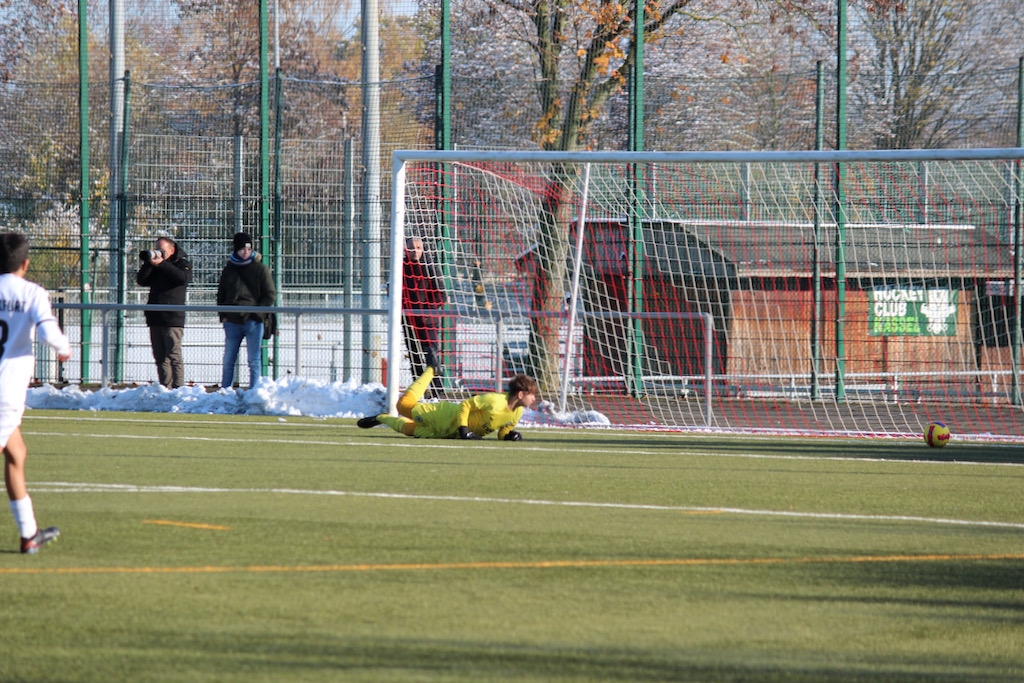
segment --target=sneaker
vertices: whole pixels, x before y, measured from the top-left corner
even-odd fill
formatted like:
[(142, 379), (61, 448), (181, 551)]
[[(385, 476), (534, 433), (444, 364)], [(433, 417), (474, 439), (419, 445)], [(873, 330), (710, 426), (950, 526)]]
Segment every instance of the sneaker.
[(40, 548), (57, 539), (60, 534), (58, 527), (50, 527), (38, 530), (36, 534), (30, 538), (21, 538), (21, 553), (26, 554), (37, 554)]
[(383, 424), (374, 416), (370, 416), (359, 419), (357, 422), (357, 426), (360, 428), (366, 429), (374, 427)]

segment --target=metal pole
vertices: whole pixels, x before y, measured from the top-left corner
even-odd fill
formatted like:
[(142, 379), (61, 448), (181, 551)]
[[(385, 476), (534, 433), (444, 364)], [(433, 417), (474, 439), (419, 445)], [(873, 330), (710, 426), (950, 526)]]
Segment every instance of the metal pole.
[[(276, 303), (280, 303), (281, 298), (283, 277), (282, 230), (281, 163), (282, 135), (281, 127), (282, 115), (282, 76), (280, 66), (275, 69), (274, 124), (273, 185), (273, 265), (272, 269), (277, 295)], [(273, 370), (272, 377), (276, 380), (279, 375), (279, 367), (280, 335), (274, 335), (272, 339), (273, 355)], [(275, 40), (276, 38), (277, 14), (275, 1)]]
[(712, 403), (713, 385), (713, 379), (714, 345), (713, 341), (714, 331), (714, 317), (709, 313), (701, 313), (705, 327), (705, 347), (704, 351), (705, 361), (705, 426), (710, 428), (713, 423), (713, 407)]
[(101, 340), (102, 345), (101, 352), (101, 387), (106, 388), (109, 383), (109, 348), (108, 309), (103, 309), (101, 316)]
[(295, 377), (301, 376), (302, 370), (302, 314), (296, 314), (294, 321), (295, 334), (294, 357), (294, 369)]
[[(386, 381), (387, 408), (392, 415), (397, 414), (396, 407), (398, 396), (399, 362), (395, 362), (397, 351), (401, 346), (402, 325), (401, 320), (402, 285), (402, 266), (405, 236), (405, 199), (406, 165), (395, 157), (393, 164), (392, 197), (392, 214), (393, 218), (390, 269), (391, 286), (388, 307), (388, 345), (391, 352), (391, 360), (388, 364)], [(365, 316), (363, 326), (364, 341), (367, 337), (369, 316)], [(364, 363), (363, 374), (365, 378), (368, 374), (369, 363)], [(364, 299), (368, 297), (364, 291)]]
[(436, 114), (435, 121), (436, 149), (443, 150), (453, 150), (451, 136), (451, 46), (450, 23), (450, 0), (442, 0), (441, 7), (440, 37), (441, 43), (441, 61), (437, 68), (436, 76)]
[[(629, 253), (630, 287), (628, 296), (630, 313), (643, 312), (644, 247), (643, 238), (642, 211), (644, 184), (641, 167), (635, 164), (630, 166), (631, 198)], [(645, 23), (644, 1), (638, 0), (634, 3), (636, 12), (631, 48), (635, 56), (629, 80), (629, 113), (628, 146), (630, 151), (638, 152), (644, 150), (644, 136), (643, 121), (644, 115), (643, 86)], [(638, 396), (643, 394), (643, 328), (640, 319), (635, 319), (632, 324), (630, 346), (627, 352), (632, 372), (627, 368), (627, 385), (632, 395)]]
[[(812, 276), (811, 349), (811, 400), (820, 400), (820, 366), (822, 353), (821, 344), (822, 297), (821, 278), (821, 227), (823, 214), (821, 184), (821, 164), (814, 163), (814, 234)], [(824, 145), (824, 63), (820, 60), (816, 63), (816, 107), (815, 130), (815, 150), (822, 150)]]
[[(267, 0), (260, 0), (260, 171), (260, 216), (259, 233), (261, 237), (261, 251), (265, 258), (271, 251), (270, 220), (271, 197), (269, 156), (270, 148), (269, 55), (269, 10)], [(268, 345), (264, 339), (261, 345), (261, 376), (267, 376), (269, 365)]]
[[(90, 260), (90, 191), (89, 112), (88, 26), (87, 15), (88, 0), (79, 0), (78, 9), (79, 36), (78, 40), (79, 58), (79, 114), (81, 159), (80, 164), (80, 249), (79, 253), (80, 265), (80, 302), (91, 304)], [(81, 349), (80, 362), (80, 372), (82, 384), (88, 382), (92, 332), (92, 310), (82, 310), (80, 320)]]
[[(125, 71), (124, 76), (123, 125), (120, 143), (121, 155), (119, 166), (118, 209), (118, 262), (117, 301), (122, 304), (126, 303), (127, 289), (127, 257), (128, 205), (129, 116), (130, 96), (130, 73)], [(117, 316), (114, 355), (114, 378), (118, 383), (123, 380), (125, 314), (122, 309)]]
[(746, 221), (751, 219), (751, 166), (748, 162), (741, 165), (741, 220)]
[[(846, 278), (845, 246), (846, 219), (844, 182), (845, 164), (840, 162), (835, 164), (835, 216), (837, 231), (835, 250), (836, 258), (836, 320), (835, 327), (836, 349), (836, 379), (835, 396), (837, 401), (845, 401), (845, 332)], [(847, 105), (846, 88), (847, 60), (847, 0), (838, 0), (837, 37), (837, 150), (846, 150), (846, 109)]]
[[(381, 300), (381, 244), (383, 237), (381, 226), (380, 183), (380, 94), (379, 71), (379, 0), (362, 0), (361, 38), (363, 51), (362, 68), (362, 162), (364, 171), (362, 193), (363, 264), (362, 273), (363, 308), (379, 308)], [(364, 317), (362, 327), (364, 358), (369, 359), (382, 357), (379, 347), (379, 335), (374, 335), (370, 317)], [(400, 258), (402, 251), (401, 243), (393, 243), (391, 250), (399, 255), (398, 281), (394, 281), (394, 269), (392, 269), (391, 298), (399, 297), (401, 284)], [(361, 382), (368, 384), (376, 378), (371, 362), (364, 362)], [(389, 372), (398, 370), (393, 361), (389, 366)], [(389, 395), (398, 388), (388, 384)], [(398, 234), (392, 233), (392, 241), (398, 239)]]
[(233, 140), (233, 183), (232, 187), (233, 199), (233, 229), (235, 233), (243, 231), (243, 205), (244, 183), (244, 138), (240, 135), (236, 135)]
[(495, 392), (500, 394), (503, 390), (503, 358), (505, 345), (504, 338), (504, 324), (503, 319), (499, 316), (496, 321), (496, 348), (495, 367)]
[[(1017, 159), (1011, 164), (1014, 171), (1015, 210), (1014, 239), (1014, 280), (1013, 299), (1014, 323), (1011, 356), (1011, 400), (1013, 405), (1020, 406), (1022, 401), (1020, 370), (1022, 347), (1022, 316), (1024, 312), (1022, 305), (1024, 298), (1021, 292), (1024, 267), (1024, 215), (1024, 180), (1021, 160)], [(1024, 147), (1024, 57), (1019, 59), (1018, 74), (1018, 99), (1017, 148)]]
[(926, 161), (918, 162), (919, 186), (919, 197), (918, 222), (926, 225), (929, 221), (930, 186), (929, 165)]
[[(354, 208), (355, 204), (353, 142), (350, 136), (344, 140), (344, 164), (342, 222), (342, 276), (343, 308), (352, 309), (353, 299), (354, 275), (353, 243), (354, 237)], [(352, 315), (346, 314), (343, 319), (343, 380), (348, 381), (353, 380), (351, 359), (352, 345)]]
[[(110, 112), (111, 116), (109, 133), (110, 143), (109, 161), (110, 175), (110, 189), (109, 234), (111, 247), (108, 266), (110, 288), (116, 291), (123, 277), (122, 265), (126, 259), (122, 249), (117, 249), (125, 243), (124, 226), (119, 223), (122, 215), (119, 193), (121, 172), (121, 146), (124, 130), (124, 87), (125, 57), (124, 34), (124, 0), (109, 0), (109, 50)], [(124, 322), (123, 313), (115, 318), (117, 329), (115, 340), (120, 341)], [(114, 369), (115, 379), (117, 375), (117, 359), (120, 353), (120, 348), (114, 350), (115, 358)]]
[[(452, 97), (451, 60), (450, 0), (442, 0), (440, 33), (441, 43), (441, 59), (435, 73), (435, 98), (436, 102), (435, 125), (435, 147), (439, 150), (453, 150), (451, 127), (451, 101)], [(450, 166), (438, 163), (436, 170), (439, 180), (439, 238), (437, 248), (441, 280), (446, 291), (452, 291), (453, 242), (451, 224), (453, 220), (452, 205), (452, 183), (446, 182), (453, 172)], [(453, 320), (445, 315), (439, 320), (442, 358), (453, 343)], [(444, 387), (450, 386), (450, 377), (441, 377)]]
[(577, 315), (580, 274), (582, 267), (584, 238), (590, 174), (590, 164), (585, 164), (583, 172), (583, 186), (578, 213), (577, 230), (572, 281), (570, 292), (569, 317), (563, 365), (563, 374), (559, 406), (559, 411), (565, 412), (573, 350), (572, 345)]
[[(120, 141), (124, 126), (123, 117), (123, 103), (124, 93), (122, 80), (125, 69), (124, 34), (124, 0), (109, 0), (109, 54), (110, 116), (109, 138), (110, 142), (109, 158), (110, 180), (110, 225), (109, 234), (114, 242), (119, 231), (117, 201), (120, 155)], [(117, 281), (117, 259), (112, 255), (109, 262), (109, 268), (111, 285)]]

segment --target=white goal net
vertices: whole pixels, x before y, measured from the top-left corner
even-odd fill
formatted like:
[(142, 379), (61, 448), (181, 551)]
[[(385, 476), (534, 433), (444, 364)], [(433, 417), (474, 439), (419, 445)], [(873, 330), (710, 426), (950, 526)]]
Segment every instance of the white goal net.
[[(689, 153), (395, 152), (391, 283), (401, 283), (404, 238), (419, 237), (443, 292), (443, 306), (428, 312), (445, 372), (437, 391), (450, 397), (499, 389), (518, 371), (536, 377), (552, 411), (604, 418), (608, 424), (643, 428), (760, 431), (775, 433), (917, 435), (928, 421), (943, 420), (958, 434), (1013, 439), (1024, 433), (1020, 390), (1021, 170), (1021, 149), (878, 152)], [(388, 377), (392, 403), (416, 366), (402, 329), (404, 299), (392, 291)]]

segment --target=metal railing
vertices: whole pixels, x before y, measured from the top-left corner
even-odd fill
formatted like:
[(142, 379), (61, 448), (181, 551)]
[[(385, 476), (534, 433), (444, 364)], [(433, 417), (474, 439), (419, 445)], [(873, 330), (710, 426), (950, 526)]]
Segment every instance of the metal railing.
[[(290, 369), (296, 377), (303, 375), (303, 317), (319, 315), (342, 317), (348, 324), (354, 316), (366, 320), (370, 318), (385, 318), (387, 311), (382, 309), (280, 306), (264, 307), (200, 305), (168, 305), (93, 303), (88, 304), (56, 302), (51, 305), (57, 311), (75, 310), (80, 311), (96, 311), (100, 313), (101, 338), (99, 345), (101, 350), (100, 371), (100, 385), (106, 387), (111, 383), (113, 363), (111, 337), (116, 327), (110, 316), (119, 312), (138, 312), (155, 311), (218, 314), (226, 310), (236, 313), (272, 313), (294, 316), (293, 362)], [(282, 370), (279, 339), (275, 337), (267, 342), (267, 347), (272, 347), (275, 369)], [(384, 356), (386, 351), (382, 348), (377, 350)]]

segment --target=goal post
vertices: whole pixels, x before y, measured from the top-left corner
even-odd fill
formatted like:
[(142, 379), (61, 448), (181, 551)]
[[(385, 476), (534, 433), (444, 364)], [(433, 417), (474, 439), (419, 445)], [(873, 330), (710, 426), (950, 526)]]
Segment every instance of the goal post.
[(930, 421), (943, 418), (958, 435), (1014, 439), (1024, 432), (1020, 386), (1022, 148), (1007, 149), (780, 152), (590, 152), (401, 150), (394, 152), (387, 381), (389, 408), (412, 378), (403, 325), (401, 285), (405, 238), (420, 237), (428, 257), (443, 266), (444, 307), (426, 315), (436, 323), (444, 375), (441, 393), (451, 399), (504, 386), (517, 371), (537, 378), (548, 407), (564, 420), (653, 429), (692, 429), (773, 433), (915, 435)]

